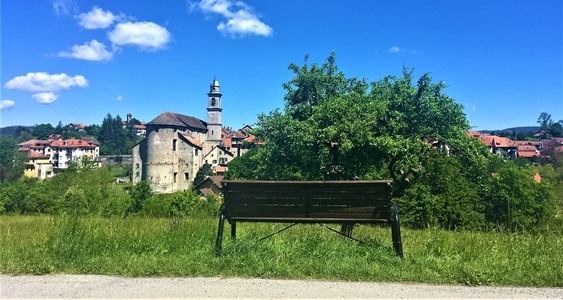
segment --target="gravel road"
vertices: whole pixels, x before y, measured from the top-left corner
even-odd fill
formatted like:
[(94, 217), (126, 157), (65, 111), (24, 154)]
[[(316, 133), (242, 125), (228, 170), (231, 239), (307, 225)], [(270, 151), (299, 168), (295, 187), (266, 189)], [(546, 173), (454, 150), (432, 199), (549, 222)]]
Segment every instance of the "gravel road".
[(280, 298), (318, 298), (466, 298), (542, 298), (563, 299), (563, 289), (559, 288), (484, 287), (451, 286), (422, 284), (400, 283), (348, 282), (336, 281), (251, 279), (239, 278), (131, 278), (91, 275), (67, 275), (21, 276), (0, 275), (0, 298), (161, 298), (265, 298), (269, 299)]

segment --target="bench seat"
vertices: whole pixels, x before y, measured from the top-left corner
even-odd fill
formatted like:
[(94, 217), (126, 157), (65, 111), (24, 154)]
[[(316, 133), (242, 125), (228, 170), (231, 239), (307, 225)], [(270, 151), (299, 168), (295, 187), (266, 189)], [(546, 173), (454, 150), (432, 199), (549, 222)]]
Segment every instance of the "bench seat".
[(384, 180), (374, 181), (241, 181), (225, 180), (223, 184), (223, 207), (220, 213), (218, 235), (216, 243), (216, 255), (220, 255), (224, 223), (225, 218), (231, 225), (231, 238), (236, 239), (236, 222), (242, 222), (312, 223), (355, 224), (391, 224), (393, 243), (397, 255), (402, 256), (398, 210), (392, 201), (392, 182)]

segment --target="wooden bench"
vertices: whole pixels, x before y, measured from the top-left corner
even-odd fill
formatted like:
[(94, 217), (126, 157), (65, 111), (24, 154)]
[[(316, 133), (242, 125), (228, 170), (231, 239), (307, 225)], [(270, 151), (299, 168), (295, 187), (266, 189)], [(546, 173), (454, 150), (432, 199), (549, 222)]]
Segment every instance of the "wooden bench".
[[(391, 225), (393, 247), (398, 256), (403, 257), (398, 210), (396, 206), (392, 201), (392, 181), (240, 181), (224, 180), (223, 185), (223, 207), (220, 213), (215, 252), (218, 257), (221, 252), (222, 239), (225, 219), (229, 221), (231, 228), (231, 238), (236, 239), (236, 222), (267, 222), (290, 223), (374, 224), (381, 223)], [(351, 226), (349, 230), (341, 232), (351, 238)]]

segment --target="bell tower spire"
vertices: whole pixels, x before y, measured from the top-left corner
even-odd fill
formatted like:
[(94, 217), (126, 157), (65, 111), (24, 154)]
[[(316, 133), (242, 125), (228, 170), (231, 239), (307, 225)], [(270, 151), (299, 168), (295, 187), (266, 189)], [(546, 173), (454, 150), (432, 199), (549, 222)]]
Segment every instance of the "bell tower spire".
[(221, 108), (222, 95), (220, 91), (220, 86), (218, 81), (214, 78), (210, 86), (210, 90), (208, 94), (208, 105), (207, 109), (208, 113), (207, 127), (208, 131), (207, 136), (207, 145), (209, 145), (207, 152), (211, 150), (213, 147), (218, 146), (221, 142), (222, 118), (222, 106)]

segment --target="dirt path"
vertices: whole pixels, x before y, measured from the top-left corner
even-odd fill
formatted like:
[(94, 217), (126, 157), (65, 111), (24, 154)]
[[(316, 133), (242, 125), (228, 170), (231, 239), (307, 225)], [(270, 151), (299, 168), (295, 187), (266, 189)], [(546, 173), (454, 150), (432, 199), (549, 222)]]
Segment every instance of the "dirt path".
[(163, 298), (279, 298), (378, 298), (544, 298), (563, 299), (563, 288), (481, 287), (451, 286), (402, 283), (382, 283), (300, 280), (281, 280), (259, 279), (226, 278), (128, 278), (108, 276), (88, 275), (7, 276), (0, 274), (0, 298)]

